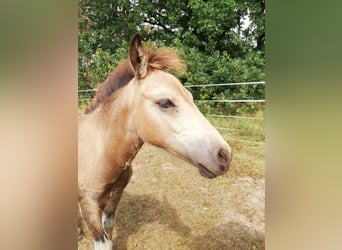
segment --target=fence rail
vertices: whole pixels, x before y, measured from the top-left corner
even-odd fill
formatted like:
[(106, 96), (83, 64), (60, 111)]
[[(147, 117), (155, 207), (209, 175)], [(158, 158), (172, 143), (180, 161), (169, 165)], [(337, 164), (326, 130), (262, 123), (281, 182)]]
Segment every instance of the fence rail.
[(204, 102), (221, 103), (239, 103), (237, 102), (244, 103), (248, 103), (253, 102), (257, 103), (261, 102), (265, 102), (265, 100), (193, 100), (196, 102)]
[[(248, 82), (232, 83), (228, 83), (210, 84), (205, 84), (191, 85), (183, 86), (187, 88), (200, 87), (206, 87), (227, 86), (244, 85), (252, 85), (261, 84), (265, 84), (265, 81), (259, 81), (255, 82)], [(98, 90), (96, 89), (84, 89), (82, 90), (78, 90), (79, 94), (81, 92), (95, 92)]]
[[(254, 82), (249, 82), (231, 83), (209, 84), (205, 84), (191, 85), (185, 86), (186, 88), (207, 87), (231, 86), (242, 85), (265, 84), (265, 81), (258, 81)], [(253, 100), (230, 100), (194, 100), (195, 102), (202, 103), (265, 103), (265, 99)], [(205, 116), (210, 117), (226, 118), (239, 119), (261, 120), (265, 119), (260, 117), (236, 116), (229, 115), (209, 114), (205, 114)], [(264, 142), (247, 140), (235, 138), (225, 138), (224, 139), (233, 141), (237, 141), (245, 143), (258, 144), (264, 144)], [(239, 129), (232, 128), (222, 127), (217, 126), (216, 129), (223, 131), (242, 132), (246, 132), (246, 131)], [(84, 89), (82, 90), (78, 90), (78, 93), (96, 92), (98, 89)], [(79, 98), (78, 101), (91, 101), (93, 98)], [(261, 133), (254, 131), (248, 131), (248, 133)]]
[(259, 81), (257, 82), (248, 82), (232, 83), (228, 83), (212, 84), (202, 84), (194, 85), (190, 85), (184, 86), (188, 88), (197, 87), (206, 87), (227, 86), (244, 85), (252, 85), (261, 84), (265, 84), (265, 81)]
[(214, 117), (229, 118), (244, 119), (253, 119), (260, 120), (264, 120), (264, 118), (256, 117), (251, 117), (241, 116), (237, 116), (221, 115), (217, 115), (207, 114), (204, 116)]

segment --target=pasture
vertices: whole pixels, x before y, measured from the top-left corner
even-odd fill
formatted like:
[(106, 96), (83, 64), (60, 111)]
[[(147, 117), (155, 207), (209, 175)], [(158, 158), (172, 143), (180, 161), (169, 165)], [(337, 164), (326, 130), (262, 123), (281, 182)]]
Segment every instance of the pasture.
[[(114, 249), (238, 249), (264, 249), (265, 220), (264, 216), (265, 188), (265, 178), (264, 145), (231, 140), (227, 140), (233, 148), (234, 153), (231, 167), (227, 174), (213, 179), (208, 179), (201, 177), (196, 168), (160, 149), (148, 144), (144, 145), (133, 162), (133, 177), (125, 190), (116, 215), (115, 228), (113, 235)], [(244, 140), (264, 142), (264, 120), (230, 119), (212, 117), (207, 117), (215, 127), (231, 128), (236, 130), (219, 130), (224, 138), (239, 138)], [(90, 235), (85, 225), (81, 225), (85, 236), (78, 242), (78, 248), (83, 250), (92, 249), (93, 243)], [(261, 112), (255, 116), (262, 117), (263, 113)]]

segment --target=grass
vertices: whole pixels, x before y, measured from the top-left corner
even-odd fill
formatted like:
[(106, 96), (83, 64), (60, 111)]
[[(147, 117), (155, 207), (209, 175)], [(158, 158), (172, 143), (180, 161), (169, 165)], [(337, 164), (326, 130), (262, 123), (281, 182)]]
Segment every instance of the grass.
[[(113, 237), (115, 249), (217, 249), (264, 249), (264, 197), (264, 144), (247, 143), (238, 141), (228, 140), (234, 151), (234, 156), (231, 168), (226, 175), (209, 180), (200, 176), (196, 168), (158, 148), (145, 144), (133, 162), (133, 176), (124, 193), (117, 212), (115, 227), (115, 233)], [(234, 131), (224, 130), (220, 131), (225, 138), (235, 138), (252, 141), (260, 142), (264, 141), (263, 128), (263, 121), (208, 117), (214, 126), (238, 129), (244, 131)], [(92, 249), (92, 241), (88, 231), (83, 227), (85, 234), (84, 239), (80, 240), (78, 249)], [(254, 130), (258, 133), (250, 133)]]

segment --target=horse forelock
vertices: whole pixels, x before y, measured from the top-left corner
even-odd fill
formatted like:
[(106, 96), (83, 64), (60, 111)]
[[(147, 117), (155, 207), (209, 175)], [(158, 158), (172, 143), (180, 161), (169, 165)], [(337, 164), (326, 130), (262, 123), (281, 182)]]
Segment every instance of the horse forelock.
[[(85, 110), (85, 114), (88, 114), (92, 112), (100, 105), (108, 102), (108, 98), (116, 91), (122, 87), (128, 84), (135, 76), (134, 72), (132, 69), (128, 60), (122, 60), (119, 64), (109, 77), (105, 81), (105, 82), (99, 85), (96, 95), (93, 101)], [(147, 59), (148, 67), (148, 72), (155, 70), (160, 70), (164, 71), (171, 70), (177, 73), (186, 73), (186, 64), (180, 57), (176, 49), (168, 48), (163, 48), (159, 49), (144, 47), (144, 53)]]

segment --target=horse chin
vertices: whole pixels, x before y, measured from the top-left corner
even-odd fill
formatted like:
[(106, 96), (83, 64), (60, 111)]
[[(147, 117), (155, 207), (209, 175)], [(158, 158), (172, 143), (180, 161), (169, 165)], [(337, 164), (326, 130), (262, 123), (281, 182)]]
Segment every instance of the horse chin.
[(216, 175), (207, 169), (206, 167), (199, 163), (197, 166), (199, 170), (200, 175), (206, 178), (211, 179), (217, 177), (217, 175)]

